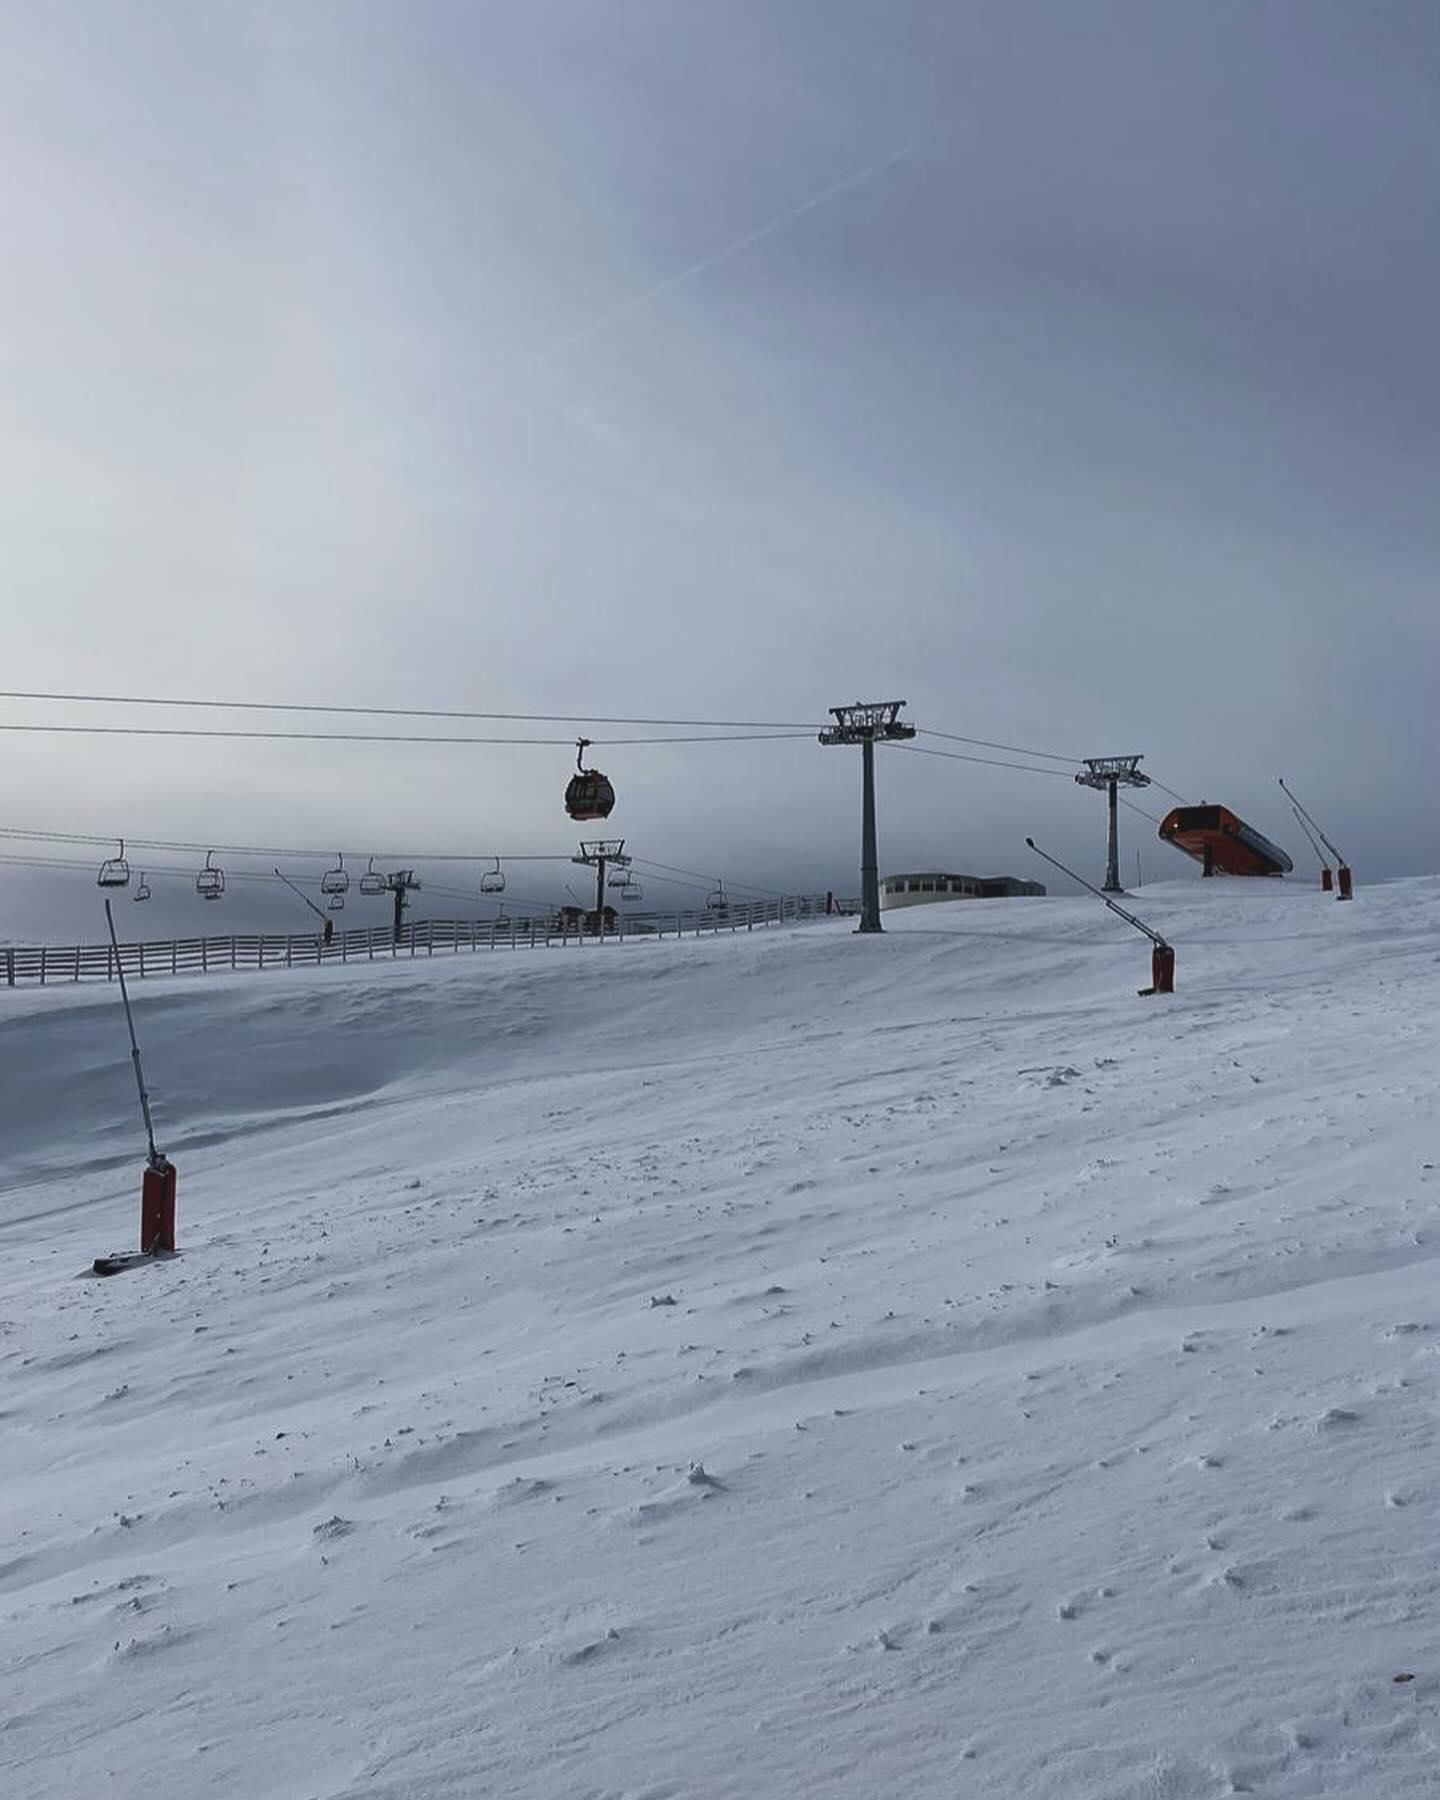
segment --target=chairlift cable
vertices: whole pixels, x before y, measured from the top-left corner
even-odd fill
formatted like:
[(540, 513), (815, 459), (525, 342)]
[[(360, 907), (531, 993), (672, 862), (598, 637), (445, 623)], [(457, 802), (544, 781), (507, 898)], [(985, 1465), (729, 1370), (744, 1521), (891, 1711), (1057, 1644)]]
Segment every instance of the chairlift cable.
[(917, 727), (918, 735), (1014, 753), (1039, 759), (1064, 763), (1073, 767), (1083, 762), (1084, 758), (1065, 756), (1055, 753), (1030, 749), (1026, 747), (947, 732), (925, 727)]
[(316, 703), (268, 702), (206, 698), (0, 690), (0, 699), (65, 704), (92, 704), (200, 710), (239, 711), (366, 717), (424, 718), (498, 722), (712, 729), (818, 731), (825, 722), (801, 721), (671, 718), (628, 716), (576, 715), (438, 708)]
[(1070, 768), (1043, 768), (1031, 764), (974, 756), (958, 752), (932, 749), (912, 743), (888, 743), (885, 748), (911, 754), (918, 754), (981, 765), (1015, 769), (1023, 771), (1071, 779)]
[[(2, 722), (0, 732), (27, 734), (114, 736), (177, 739), (440, 745), (555, 747), (573, 744), (573, 738), (486, 736), (462, 734), (372, 733), (114, 725)], [(626, 747), (779, 741), (807, 741), (813, 735), (809, 729), (769, 730), (638, 737), (617, 737), (589, 740), (604, 747)]]
[[(285, 857), (318, 859), (332, 857), (334, 849), (264, 846), (171, 840), (151, 840), (135, 837), (128, 840), (132, 846), (167, 851), (200, 853), (213, 848), (217, 854), (236, 856)], [(570, 857), (565, 854), (471, 852), (457, 853), (402, 852), (386, 849), (363, 853), (371, 859), (419, 862), (491, 862), (499, 854), (502, 860), (513, 862), (570, 862)], [(116, 842), (115, 836), (39, 831), (16, 827), (0, 827), (0, 837), (30, 842), (49, 842), (98, 846)]]
[[(692, 876), (708, 888), (716, 884), (720, 878), (715, 874), (671, 865), (637, 856), (633, 860), (636, 865), (649, 869), (666, 871), (675, 875)], [(782, 890), (774, 890), (752, 884), (731, 881), (728, 885), (739, 891), (746, 891), (772, 897), (780, 897)]]

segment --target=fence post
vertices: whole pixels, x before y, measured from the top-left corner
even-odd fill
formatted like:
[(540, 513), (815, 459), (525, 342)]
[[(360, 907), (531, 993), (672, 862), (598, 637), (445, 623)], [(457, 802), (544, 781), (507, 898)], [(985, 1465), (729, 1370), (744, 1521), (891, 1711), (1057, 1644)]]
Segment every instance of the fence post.
[(237, 965), (236, 960), (236, 937), (232, 934), (230, 941), (230, 948), (231, 952), (230, 961), (231, 970), (234, 971)]
[(202, 937), (201, 941), (202, 961), (202, 972), (208, 972), (208, 939)]
[(145, 967), (145, 945), (143, 941), (138, 945), (139, 961), (139, 975), (142, 980), (145, 976), (146, 972)]
[(7, 986), (15, 987), (14, 956), (13, 949), (7, 949), (5, 953), (6, 959)]
[(172, 954), (171, 959), (171, 970), (172, 976), (178, 972), (178, 940), (172, 940), (171, 943)]
[(45, 986), (47, 973), (46, 966), (47, 956), (46, 947), (42, 945), (40, 953), (40, 985)]

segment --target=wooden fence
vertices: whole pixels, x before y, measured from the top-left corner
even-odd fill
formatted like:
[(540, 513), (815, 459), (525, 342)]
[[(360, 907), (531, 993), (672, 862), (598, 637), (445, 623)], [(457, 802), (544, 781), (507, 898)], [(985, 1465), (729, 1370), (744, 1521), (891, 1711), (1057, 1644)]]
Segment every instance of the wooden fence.
[[(240, 935), (120, 944), (118, 961), (128, 979), (241, 970), (267, 970), (482, 950), (511, 950), (575, 944), (587, 947), (681, 936), (706, 936), (803, 922), (827, 915), (827, 896), (786, 896), (763, 902), (733, 903), (722, 909), (672, 913), (619, 914), (598, 935), (561, 916), (496, 921), (430, 920), (403, 925), (397, 942), (390, 926), (337, 931), (327, 945), (319, 932), (294, 935)], [(0, 968), (7, 986), (116, 979), (116, 949), (103, 945), (0, 947)], [(856, 910), (857, 902), (834, 900), (830, 909), (841, 914)]]

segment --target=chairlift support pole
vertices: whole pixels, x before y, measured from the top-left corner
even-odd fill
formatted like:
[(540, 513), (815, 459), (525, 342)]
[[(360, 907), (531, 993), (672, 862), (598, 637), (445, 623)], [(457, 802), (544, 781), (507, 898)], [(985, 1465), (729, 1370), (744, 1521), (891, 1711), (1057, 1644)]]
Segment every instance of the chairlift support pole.
[(393, 899), (393, 944), (398, 945), (402, 939), (403, 917), (409, 891), (420, 889), (421, 884), (412, 869), (392, 871), (385, 879)]
[[(142, 1178), (142, 1199), (140, 1233), (140, 1253), (146, 1257), (158, 1252), (173, 1253), (175, 1249), (175, 1212), (176, 1168), (156, 1145), (151, 1110), (111, 904), (107, 896), (104, 905), (126, 1021), (132, 1060), (147, 1141), (147, 1162)], [(103, 1267), (113, 1259), (99, 1258), (96, 1263), (97, 1272), (105, 1272)]]
[(595, 927), (597, 936), (604, 937), (604, 916), (607, 872), (612, 866), (627, 870), (633, 860), (624, 851), (625, 839), (581, 841), (579, 854), (571, 858), (572, 863), (582, 866), (594, 867), (596, 871)]
[(1107, 865), (1104, 887), (1104, 893), (1124, 893), (1119, 874), (1118, 827), (1118, 786), (1142, 787), (1150, 785), (1150, 777), (1139, 770), (1141, 755), (1116, 757), (1086, 758), (1086, 768), (1075, 776), (1076, 784), (1106, 790), (1108, 798)]
[(1152, 988), (1139, 990), (1142, 996), (1158, 993), (1173, 993), (1175, 954), (1173, 947), (1157, 932), (1127, 909), (1119, 905), (1106, 893), (1046, 852), (1027, 836), (1025, 842), (1032, 851), (1100, 899), (1108, 908), (1149, 939), (1154, 947), (1152, 958)]
[(819, 742), (826, 747), (859, 744), (862, 750), (862, 844), (861, 848), (862, 910), (857, 932), (865, 935), (883, 931), (880, 915), (874, 764), (875, 741), (903, 741), (916, 736), (916, 726), (898, 719), (905, 700), (878, 703), (863, 703), (829, 708), (837, 723), (819, 734)]

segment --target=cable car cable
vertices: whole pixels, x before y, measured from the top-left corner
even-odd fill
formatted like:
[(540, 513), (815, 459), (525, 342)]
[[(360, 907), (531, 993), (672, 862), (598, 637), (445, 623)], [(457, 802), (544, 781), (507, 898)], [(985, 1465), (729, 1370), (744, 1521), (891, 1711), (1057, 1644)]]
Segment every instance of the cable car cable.
[(209, 698), (63, 693), (0, 689), (0, 700), (40, 701), (67, 704), (96, 704), (217, 710), (301, 713), (373, 717), (404, 717), (524, 723), (585, 724), (706, 729), (819, 731), (824, 725), (806, 721), (680, 719), (481, 711), (477, 710), (219, 700)]
[(917, 727), (918, 735), (995, 749), (1051, 761), (1061, 762), (1074, 766), (1084, 761), (1083, 758), (1064, 756), (1049, 752), (1029, 749), (1025, 747), (971, 737), (924, 727)]
[(912, 743), (890, 743), (883, 746), (888, 749), (970, 763), (1006, 768), (1071, 779), (1070, 769), (1041, 768), (1030, 764), (973, 756), (964, 753), (932, 749)]
[[(48, 735), (87, 735), (135, 737), (263, 741), (554, 747), (572, 745), (573, 739), (452, 734), (364, 733), (184, 727), (28, 723), (0, 722), (0, 732)], [(589, 740), (603, 747), (808, 740), (813, 735), (809, 729), (612, 738)]]

